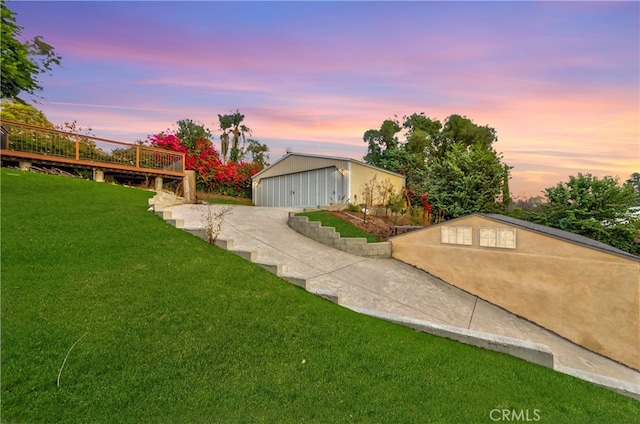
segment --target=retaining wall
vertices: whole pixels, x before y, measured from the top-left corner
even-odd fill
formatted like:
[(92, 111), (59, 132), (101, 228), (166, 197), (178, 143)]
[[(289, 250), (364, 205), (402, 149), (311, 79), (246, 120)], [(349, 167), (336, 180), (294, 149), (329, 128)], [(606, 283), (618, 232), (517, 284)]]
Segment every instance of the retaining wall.
[(322, 227), (320, 222), (314, 221), (309, 221), (307, 216), (296, 216), (296, 212), (289, 212), (288, 226), (301, 234), (323, 244), (357, 256), (378, 259), (386, 259), (391, 258), (392, 247), (390, 242), (368, 243), (365, 238), (343, 238), (337, 233), (333, 227)]

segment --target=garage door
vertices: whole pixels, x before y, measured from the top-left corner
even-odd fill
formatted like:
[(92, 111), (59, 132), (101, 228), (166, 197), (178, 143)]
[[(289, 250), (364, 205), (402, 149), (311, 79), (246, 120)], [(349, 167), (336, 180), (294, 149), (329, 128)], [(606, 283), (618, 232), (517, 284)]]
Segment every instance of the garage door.
[(304, 207), (327, 206), (334, 202), (341, 202), (344, 194), (344, 176), (334, 167), (319, 169), (261, 179), (257, 188), (256, 205), (261, 206), (288, 207)]

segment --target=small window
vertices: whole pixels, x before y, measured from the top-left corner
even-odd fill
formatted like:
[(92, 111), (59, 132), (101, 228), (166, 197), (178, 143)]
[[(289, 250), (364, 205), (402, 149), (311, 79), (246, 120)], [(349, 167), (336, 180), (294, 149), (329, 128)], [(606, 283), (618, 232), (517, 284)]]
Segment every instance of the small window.
[(489, 247), (513, 249), (516, 249), (516, 229), (508, 228), (502, 228), (480, 227), (479, 230), (479, 245), (483, 247)]
[(472, 227), (465, 227), (445, 226), (441, 226), (441, 243), (446, 244), (472, 245)]

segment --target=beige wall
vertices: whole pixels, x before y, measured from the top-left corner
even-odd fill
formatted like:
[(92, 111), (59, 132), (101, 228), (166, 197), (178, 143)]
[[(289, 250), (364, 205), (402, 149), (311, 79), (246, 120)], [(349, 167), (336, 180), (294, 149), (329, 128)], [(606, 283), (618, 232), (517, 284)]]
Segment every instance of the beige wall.
[[(355, 162), (351, 162), (349, 171), (350, 175), (350, 202), (359, 204), (364, 203), (364, 190), (365, 184), (369, 183), (375, 176), (378, 183), (382, 183), (388, 179), (394, 187), (396, 195), (401, 193), (405, 183), (405, 179), (403, 176), (392, 173), (386, 172), (383, 170)], [(353, 195), (357, 195), (357, 203), (356, 201), (356, 197)]]
[[(474, 215), (391, 238), (395, 258), (416, 266), (458, 287), (534, 322), (578, 344), (636, 369), (640, 369), (640, 259), (638, 261), (562, 240), (480, 216)], [(516, 228), (516, 249), (478, 247), (478, 227)], [(473, 246), (440, 244), (440, 225), (473, 227)]]

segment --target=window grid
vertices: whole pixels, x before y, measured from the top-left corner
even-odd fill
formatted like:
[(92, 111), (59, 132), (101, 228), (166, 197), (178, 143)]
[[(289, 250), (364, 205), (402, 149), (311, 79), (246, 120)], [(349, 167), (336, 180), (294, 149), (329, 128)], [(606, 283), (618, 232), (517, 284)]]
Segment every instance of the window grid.
[(467, 227), (445, 226), (441, 226), (441, 243), (444, 244), (471, 245), (472, 245), (472, 227)]
[(481, 227), (478, 229), (479, 233), (479, 246), (484, 247), (488, 247), (512, 249), (516, 249), (516, 229), (510, 228)]

